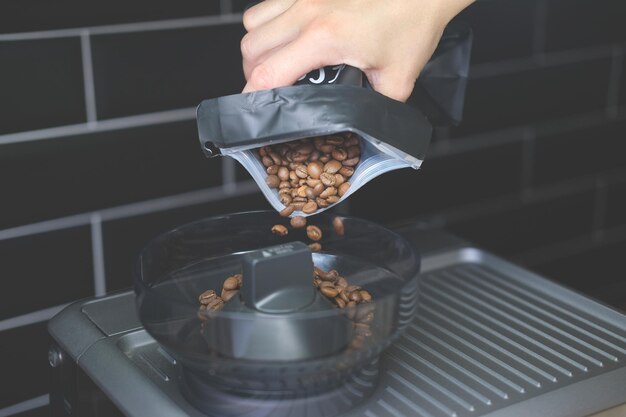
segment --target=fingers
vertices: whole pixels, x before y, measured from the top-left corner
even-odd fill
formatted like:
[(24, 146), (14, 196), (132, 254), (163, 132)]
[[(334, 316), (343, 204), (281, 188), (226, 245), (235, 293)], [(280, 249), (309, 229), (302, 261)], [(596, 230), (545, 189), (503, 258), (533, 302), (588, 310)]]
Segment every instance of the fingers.
[(280, 87), (294, 84), (297, 79), (312, 70), (328, 65), (341, 63), (341, 57), (330, 43), (321, 41), (319, 37), (303, 35), (292, 42), (280, 48), (252, 70), (243, 92)]
[(276, 48), (287, 44), (297, 38), (300, 32), (302, 26), (299, 17), (289, 13), (284, 13), (272, 20), (250, 32), (244, 36), (241, 42), (241, 50), (246, 80), (250, 75), (250, 70), (259, 63)]
[(275, 18), (286, 11), (294, 4), (296, 0), (266, 0), (246, 10), (243, 16), (243, 23), (246, 30), (251, 31)]

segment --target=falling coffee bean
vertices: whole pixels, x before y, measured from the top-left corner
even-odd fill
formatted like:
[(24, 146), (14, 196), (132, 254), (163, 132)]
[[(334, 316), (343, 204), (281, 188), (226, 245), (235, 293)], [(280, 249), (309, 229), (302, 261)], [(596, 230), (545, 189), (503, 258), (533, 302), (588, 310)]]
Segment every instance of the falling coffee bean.
[(315, 241), (319, 241), (322, 237), (322, 232), (320, 228), (316, 226), (310, 225), (306, 227), (307, 236), (308, 238)]
[(342, 218), (340, 217), (335, 217), (332, 222), (335, 233), (340, 236), (343, 236), (345, 232), (344, 224)]
[(308, 245), (311, 251), (313, 252), (317, 252), (321, 251), (322, 247), (321, 244), (320, 244), (316, 242)]
[(273, 234), (275, 234), (281, 236), (285, 236), (288, 234), (288, 230), (285, 226), (278, 224), (276, 225), (274, 225), (271, 230)]
[(302, 216), (296, 216), (292, 218), (291, 217), (290, 223), (292, 227), (297, 229), (305, 227), (307, 222), (306, 218)]

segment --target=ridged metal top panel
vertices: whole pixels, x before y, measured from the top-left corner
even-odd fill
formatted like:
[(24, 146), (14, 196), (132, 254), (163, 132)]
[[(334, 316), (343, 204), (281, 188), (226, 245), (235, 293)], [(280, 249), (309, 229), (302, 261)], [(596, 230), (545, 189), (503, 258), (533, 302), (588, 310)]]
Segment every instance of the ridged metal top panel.
[[(514, 415), (518, 415), (521, 406), (551, 392), (553, 401), (559, 401), (558, 392), (564, 392), (563, 403), (572, 402), (572, 391), (564, 389), (596, 376), (607, 375), (618, 369), (625, 370), (617, 378), (626, 386), (626, 319), (620, 314), (528, 272), (477, 251), (455, 252), (454, 259), (437, 259), (427, 265), (420, 284), (420, 310), (403, 337), (388, 350), (383, 359), (383, 373), (379, 389), (372, 399), (350, 415), (364, 415), (370, 417), (450, 417), (485, 416), (514, 405), (519, 406)], [(622, 386), (616, 394), (626, 402)], [(587, 402), (590, 410), (595, 408)]]

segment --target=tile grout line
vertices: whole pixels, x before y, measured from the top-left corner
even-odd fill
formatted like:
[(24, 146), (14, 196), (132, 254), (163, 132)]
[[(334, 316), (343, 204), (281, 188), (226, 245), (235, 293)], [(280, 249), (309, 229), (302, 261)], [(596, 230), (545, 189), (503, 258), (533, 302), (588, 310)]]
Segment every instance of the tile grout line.
[(540, 63), (542, 62), (542, 58), (545, 58), (546, 37), (547, 31), (547, 2), (540, 0), (536, 0), (534, 20), (534, 27), (532, 43), (534, 57), (538, 57)]
[(232, 0), (220, 0), (220, 10), (222, 15), (229, 14), (231, 14), (233, 10), (233, 5)]
[(619, 109), (619, 93), (621, 82), (621, 73), (622, 71), (624, 54), (622, 49), (614, 46), (612, 53), (611, 68), (610, 68), (606, 108), (606, 114), (609, 119), (615, 119), (618, 117)]
[(97, 123), (97, 116), (95, 94), (94, 74), (93, 67), (91, 47), (91, 39), (89, 29), (84, 29), (80, 35), (84, 88), (87, 122), (93, 129)]
[(75, 227), (90, 225), (93, 213), (98, 213), (102, 222), (120, 219), (172, 209), (181, 208), (199, 204), (207, 203), (222, 199), (248, 195), (258, 191), (258, 187), (253, 180), (238, 182), (236, 189), (232, 192), (227, 192), (223, 186), (219, 186), (138, 202), (91, 212), (83, 213), (16, 227), (0, 230), (0, 241)]
[(20, 413), (35, 409), (41, 407), (49, 405), (49, 394), (45, 394), (13, 405), (2, 409), (0, 409), (0, 417), (8, 417)]
[(129, 116), (111, 119), (99, 120), (95, 126), (88, 123), (62, 126), (30, 131), (0, 135), (0, 146), (5, 145), (30, 141), (54, 139), (90, 133), (101, 132), (177, 122), (186, 121), (195, 119), (195, 107), (186, 108)]
[(187, 18), (159, 20), (143, 22), (126, 23), (65, 29), (57, 29), (27, 32), (22, 32), (7, 34), (0, 34), (0, 42), (5, 41), (16, 41), (70, 37), (80, 37), (83, 30), (88, 30), (91, 35), (116, 34), (148, 31), (178, 29), (218, 25), (236, 23), (242, 22), (242, 13), (230, 13), (232, 14), (211, 15)]
[(94, 285), (94, 294), (96, 297), (106, 295), (106, 281), (103, 244), (102, 227), (102, 220), (99, 213), (93, 213), (90, 218), (91, 228), (92, 253), (93, 263)]
[(49, 320), (50, 319), (68, 305), (70, 304), (68, 303), (60, 305), (54, 306), (13, 317), (6, 319), (0, 320), (0, 332), (19, 327), (21, 327)]

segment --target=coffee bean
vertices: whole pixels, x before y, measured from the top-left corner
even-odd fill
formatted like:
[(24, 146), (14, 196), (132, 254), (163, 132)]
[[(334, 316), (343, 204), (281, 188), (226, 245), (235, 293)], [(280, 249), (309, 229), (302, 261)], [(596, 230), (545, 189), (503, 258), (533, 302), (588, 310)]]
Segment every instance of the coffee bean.
[(280, 182), (279, 178), (275, 175), (268, 175), (266, 178), (266, 184), (271, 188), (278, 188)]
[(312, 162), (310, 162), (307, 166), (307, 172), (309, 176), (313, 179), (319, 179), (321, 174), (323, 171), (323, 166), (320, 162), (316, 161)]
[(279, 192), (280, 194), (280, 190), (284, 189), (288, 189), (290, 190), (286, 190), (290, 192), (291, 185), (289, 181), (281, 181), (279, 184)]
[(281, 157), (278, 153), (271, 151), (268, 154), (269, 156), (276, 165), (281, 165), (283, 161)]
[(325, 185), (320, 182), (319, 184), (315, 185), (313, 189), (313, 193), (316, 197), (320, 195), (325, 189)]
[(338, 191), (339, 196), (341, 197), (347, 192), (350, 187), (350, 182), (345, 182), (339, 186)]
[(211, 300), (217, 296), (214, 290), (208, 290), (199, 295), (199, 302), (204, 305), (208, 304)]
[(335, 175), (330, 173), (325, 172), (320, 175), (320, 181), (321, 179), (323, 185), (327, 186), (334, 186), (336, 182), (336, 180)]
[(284, 194), (279, 194), (279, 199), (282, 204), (286, 206), (290, 206), (288, 205), (292, 202), (293, 198), (288, 194), (282, 193)]
[(301, 216), (296, 216), (291, 218), (290, 223), (293, 228), (301, 228), (305, 227), (307, 222), (305, 217)]
[(344, 224), (342, 218), (338, 216), (334, 218), (332, 222), (335, 233), (340, 236), (343, 236), (345, 232)]
[(235, 296), (238, 293), (238, 289), (230, 290), (223, 289), (221, 294), (221, 298), (222, 298), (224, 302), (227, 302)]
[(323, 169), (325, 173), (333, 174), (337, 173), (341, 168), (343, 163), (335, 160), (330, 160), (325, 164)]
[(295, 206), (293, 205), (289, 205), (287, 206), (279, 212), (280, 216), (285, 217), (287, 217), (291, 215), (295, 210)]
[(338, 145), (342, 145), (344, 142), (344, 137), (337, 135), (335, 136), (331, 136), (327, 137), (326, 142), (327, 144)]
[(308, 178), (306, 181), (307, 185), (308, 185), (312, 188), (316, 187), (318, 184), (322, 184), (323, 185), (319, 179)]
[(265, 145), (257, 150), (259, 154), (259, 156), (263, 157), (267, 155), (267, 148)]
[(306, 228), (308, 238), (315, 241), (319, 241), (322, 237), (322, 232), (320, 228), (316, 226), (310, 225)]
[(331, 185), (338, 187), (346, 181), (346, 178), (342, 175), (338, 173), (334, 174), (335, 179), (335, 183)]
[(353, 158), (347, 159), (341, 162), (344, 166), (354, 167), (355, 166), (359, 163), (360, 159), (359, 157), (355, 157)]
[(318, 208), (318, 206), (315, 201), (310, 201), (304, 205), (302, 209), (303, 212), (307, 214), (310, 214), (315, 212)]
[(295, 150), (301, 153), (305, 154), (309, 154), (313, 152), (315, 148), (314, 147), (309, 141), (305, 141), (298, 144), (295, 148)]
[(315, 200), (319, 208), (325, 208), (329, 206), (331, 204), (326, 200), (322, 198), (318, 197)]
[(222, 307), (224, 302), (222, 298), (217, 296), (213, 298), (206, 305), (208, 309), (213, 310), (217, 310), (221, 308)]
[(352, 167), (342, 166), (338, 173), (345, 177), (349, 177), (353, 175), (354, 173), (354, 168)]
[(318, 278), (314, 278), (313, 280), (313, 284), (315, 288), (319, 288), (320, 284), (321, 284), (321, 280)]
[(301, 211), (306, 203), (304, 202), (298, 201), (294, 201), (291, 203), (291, 207), (292, 205), (296, 211)]
[(318, 160), (320, 156), (320, 152), (318, 150), (314, 150), (309, 156), (309, 161), (313, 162)]
[(321, 146), (325, 144), (325, 139), (322, 137), (315, 137), (313, 140), (314, 147), (319, 150)]
[(279, 236), (285, 236), (288, 234), (288, 230), (285, 226), (278, 224), (276, 225), (274, 225), (271, 230), (273, 234), (275, 234)]
[(289, 180), (292, 181), (298, 181), (299, 179), (295, 171), (289, 171)]
[(309, 174), (308, 173), (307, 167), (303, 165), (301, 165), (297, 167), (295, 171), (297, 176), (302, 179), (306, 179)]
[(298, 196), (301, 197), (308, 198), (306, 192), (307, 188), (310, 188), (306, 185), (303, 185), (299, 187), (297, 191)]
[(273, 165), (275, 165), (273, 161), (268, 155), (262, 157), (262, 164), (267, 168), (268, 168)]
[(281, 166), (281, 167), (278, 168), (277, 174), (279, 178), (281, 181), (285, 181), (289, 180), (289, 169), (286, 167)]
[(296, 194), (292, 201), (295, 202), (302, 202), (306, 204), (308, 201), (308, 199), (297, 194), (298, 192), (298, 190), (294, 190), (294, 191)]
[(223, 284), (223, 289), (228, 290), (234, 290), (239, 288), (239, 285), (238, 280), (236, 276), (231, 276), (226, 279)]
[(361, 297), (364, 303), (365, 302), (370, 302), (372, 299), (371, 294), (368, 292), (364, 290), (361, 290), (360, 293)]
[(354, 291), (362, 289), (358, 286), (354, 285), (349, 285), (346, 289), (346, 290), (348, 293), (352, 293)]
[(337, 194), (337, 190), (335, 187), (329, 186), (331, 187), (327, 187), (319, 196), (319, 197), (324, 199)]
[(316, 242), (308, 245), (311, 251), (313, 252), (317, 252), (321, 251), (322, 247), (321, 244), (320, 244)]
[(314, 191), (313, 188), (309, 187), (307, 187), (307, 188), (305, 191), (306, 197), (310, 200), (314, 200), (317, 196)]
[(329, 161), (330, 161), (331, 157), (329, 155), (325, 154), (325, 155), (320, 156), (319, 160), (320, 162), (325, 164), (326, 163)]
[(358, 304), (359, 303), (362, 301), (362, 297), (361, 296), (360, 291), (353, 291), (349, 293), (348, 298)]
[(319, 150), (324, 153), (329, 154), (330, 154), (335, 150), (335, 146), (327, 143), (319, 147)]
[(337, 195), (333, 195), (326, 198), (327, 203), (332, 204), (337, 203), (340, 199), (341, 198)]
[(279, 169), (278, 165), (272, 165), (266, 169), (267, 174), (270, 175), (276, 175)]
[(334, 300), (338, 307), (343, 309), (344, 307), (345, 309), (346, 304), (340, 297), (336, 297)]
[(291, 160), (295, 162), (303, 162), (307, 160), (308, 158), (308, 154), (295, 151), (291, 155)]
[(339, 277), (341, 278), (338, 278), (336, 285), (341, 288), (343, 289), (347, 287), (348, 286), (348, 282), (347, 281), (344, 277)]
[(347, 151), (341, 148), (335, 148), (337, 149), (333, 150), (332, 155), (333, 158), (338, 161), (342, 161), (346, 159), (348, 155)]
[(338, 292), (337, 291), (334, 287), (330, 286), (321, 286), (320, 284), (320, 292), (324, 295), (329, 298), (333, 298), (337, 296)]
[(343, 159), (351, 159), (357, 157), (361, 155), (361, 150), (359, 146), (357, 145), (353, 146), (351, 146), (347, 148), (346, 158)]

